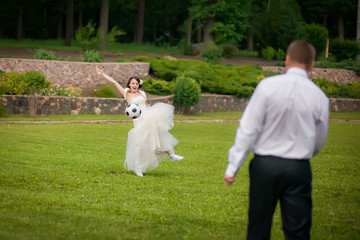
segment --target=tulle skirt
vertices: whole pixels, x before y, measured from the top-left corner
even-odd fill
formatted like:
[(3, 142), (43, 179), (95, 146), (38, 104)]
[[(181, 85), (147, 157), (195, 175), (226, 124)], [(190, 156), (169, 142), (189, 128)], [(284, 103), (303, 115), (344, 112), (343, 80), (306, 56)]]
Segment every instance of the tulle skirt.
[(174, 119), (174, 107), (171, 105), (163, 103), (156, 103), (150, 107), (142, 110), (141, 116), (133, 121), (134, 127), (128, 133), (128, 137), (126, 155), (124, 166), (127, 170), (144, 172), (148, 170), (155, 169), (161, 161), (162, 157), (166, 155), (166, 151), (170, 151), (174, 152), (174, 147), (178, 142), (168, 131), (173, 128), (174, 124), (173, 117)]

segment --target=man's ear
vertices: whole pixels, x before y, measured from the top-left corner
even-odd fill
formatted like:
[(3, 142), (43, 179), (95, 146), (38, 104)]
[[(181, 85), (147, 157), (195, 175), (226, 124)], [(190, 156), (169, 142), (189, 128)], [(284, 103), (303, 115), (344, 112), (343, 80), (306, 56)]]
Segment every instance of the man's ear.
[(309, 69), (307, 70), (310, 71), (314, 68), (315, 62), (316, 61), (312, 61), (312, 62)]
[(286, 67), (288, 67), (290, 63), (290, 59), (289, 55), (286, 55), (285, 64)]

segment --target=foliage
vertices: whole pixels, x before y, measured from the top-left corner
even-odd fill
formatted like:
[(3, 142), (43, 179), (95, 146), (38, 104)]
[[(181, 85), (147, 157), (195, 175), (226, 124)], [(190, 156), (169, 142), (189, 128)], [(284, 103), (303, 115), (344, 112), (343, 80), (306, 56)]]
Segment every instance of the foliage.
[[(276, 49), (287, 49), (288, 45), (295, 39), (303, 39), (303, 33), (302, 29), (303, 21), (298, 3), (294, 0), (279, 0), (277, 1), (269, 1), (269, 5), (264, 6), (264, 1), (261, 1), (263, 5), (259, 12), (253, 14), (256, 16), (256, 22), (253, 23), (253, 27), (255, 42), (257, 42), (256, 49), (261, 50), (267, 46), (271, 46)], [(258, 3), (259, 1), (255, 2)]]
[(100, 45), (101, 31), (100, 31), (95, 28), (95, 24), (91, 21), (89, 21), (86, 26), (80, 27), (76, 32), (75, 36), (76, 40), (80, 42), (83, 51), (92, 50), (98, 50), (100, 49)]
[(168, 81), (174, 81), (177, 77), (182, 76), (193, 78), (200, 84), (202, 93), (203, 92), (230, 95), (236, 95), (238, 90), (238, 89), (249, 86), (252, 87), (256, 86), (258, 82), (257, 77), (263, 73), (262, 68), (250, 65), (237, 66), (235, 65), (227, 65), (211, 64), (200, 61), (193, 61), (181, 59), (175, 60), (171, 60), (160, 57), (152, 57), (138, 56), (134, 58), (139, 62), (150, 62), (150, 74), (152, 74), (158, 78)]
[(268, 46), (261, 51), (262, 55), (266, 60), (270, 61), (270, 60), (274, 59), (276, 51), (270, 46)]
[(36, 59), (49, 60), (54, 60), (55, 58), (55, 53), (52, 51), (47, 50), (43, 49), (37, 49), (35, 50), (35, 54), (34, 58)]
[(84, 62), (99, 62), (103, 61), (104, 58), (103, 57), (99, 52), (93, 49), (91, 50), (86, 50), (81, 57)]
[(327, 81), (325, 78), (320, 79), (318, 78), (313, 80), (324, 92), (328, 97), (333, 98), (342, 97), (347, 98), (351, 98), (360, 99), (360, 82), (352, 83), (348, 83), (341, 85), (340, 85), (336, 83)]
[(255, 58), (259, 56), (259, 53), (256, 51), (240, 50), (239, 50), (237, 54), (238, 57), (253, 57)]
[(305, 40), (313, 45), (316, 51), (316, 53), (317, 57), (322, 56), (323, 56), (326, 48), (327, 41), (329, 37), (328, 30), (324, 27), (318, 24), (317, 24), (311, 23), (313, 24), (307, 24), (304, 26), (304, 30), (305, 34), (306, 35)]
[(214, 43), (210, 41), (204, 44), (201, 51), (201, 56), (204, 61), (208, 63), (218, 64), (221, 62), (222, 54), (222, 49), (214, 44)]
[(284, 61), (286, 56), (286, 54), (284, 50), (280, 49), (278, 49), (275, 53), (275, 59), (279, 61)]
[(315, 67), (328, 68), (335, 68), (351, 70), (355, 71), (359, 76), (360, 74), (360, 61), (354, 60), (344, 60), (340, 62), (324, 61), (317, 61)]
[(180, 76), (175, 80), (174, 89), (174, 100), (186, 109), (197, 104), (199, 102), (201, 90), (199, 84), (194, 79), (182, 76)]
[(222, 49), (222, 53), (223, 53), (222, 55), (226, 58), (230, 58), (236, 56), (238, 54), (238, 50), (236, 46), (233, 44), (229, 43), (225, 43), (220, 46)]
[(46, 78), (44, 74), (43, 74), (39, 71), (28, 71), (23, 74), (24, 82), (25, 80), (25, 89), (24, 87), (25, 93), (26, 93), (30, 92), (30, 88), (37, 89), (39, 90), (47, 87), (51, 84), (50, 83), (49, 81), (46, 81)]
[(116, 62), (134, 62), (130, 59), (123, 58), (120, 58), (116, 59)]
[(360, 43), (357, 42), (353, 40), (344, 39), (338, 38), (339, 39), (335, 39), (330, 42), (330, 51), (335, 57), (337, 61), (348, 60), (356, 60), (356, 58), (360, 53)]
[(120, 36), (126, 35), (126, 32), (121, 29), (117, 26), (114, 26), (108, 34), (107, 37), (109, 42), (118, 42), (120, 40)]
[(171, 95), (173, 91), (174, 83), (173, 81), (168, 82), (166, 81), (158, 80), (148, 77), (150, 78), (145, 79), (144, 82), (143, 87), (144, 91), (148, 92), (148, 93), (156, 95), (161, 95), (165, 96), (167, 95)]
[(119, 97), (118, 93), (115, 88), (114, 86), (110, 85), (103, 85), (105, 86), (101, 86), (100, 90), (97, 91), (96, 94), (97, 97), (106, 98), (115, 98)]
[(197, 54), (197, 53), (194, 49), (192, 45), (191, 44), (189, 45), (185, 45), (184, 48), (183, 54), (189, 56), (196, 56)]
[(78, 97), (80, 96), (82, 91), (80, 88), (75, 87), (61, 88), (57, 83), (57, 85), (50, 87), (44, 88), (39, 90), (39, 95), (48, 96), (61, 96), (74, 97)]
[(31, 94), (30, 90), (31, 88), (39, 90), (45, 88), (49, 86), (50, 82), (46, 81), (45, 76), (41, 72), (37, 71), (30, 71), (23, 74), (16, 72), (2, 73), (0, 81), (0, 88), (3, 93), (8, 94), (18, 95)]
[(210, 31), (215, 35), (215, 40), (216, 44), (223, 44), (229, 42), (238, 43), (244, 39), (247, 34), (248, 24), (248, 5), (246, 0), (209, 1), (205, 0), (193, 0), (191, 6), (189, 10), (194, 16), (194, 18), (201, 18), (204, 23), (209, 19), (215, 19), (215, 23)]

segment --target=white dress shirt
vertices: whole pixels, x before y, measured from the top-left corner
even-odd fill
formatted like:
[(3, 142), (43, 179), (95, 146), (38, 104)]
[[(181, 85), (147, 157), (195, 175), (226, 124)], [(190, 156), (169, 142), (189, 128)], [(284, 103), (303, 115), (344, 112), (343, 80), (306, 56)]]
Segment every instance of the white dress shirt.
[(291, 67), (286, 73), (266, 78), (259, 83), (254, 92), (240, 120), (236, 135), (234, 144), (229, 151), (228, 160), (229, 162), (225, 174), (230, 177), (234, 177), (252, 149), (255, 154), (262, 155), (268, 155), (285, 158), (294, 159), (308, 159), (317, 154), (324, 144), (326, 139), (328, 128), (329, 106), (329, 101), (325, 94), (307, 76), (307, 72), (301, 68)]

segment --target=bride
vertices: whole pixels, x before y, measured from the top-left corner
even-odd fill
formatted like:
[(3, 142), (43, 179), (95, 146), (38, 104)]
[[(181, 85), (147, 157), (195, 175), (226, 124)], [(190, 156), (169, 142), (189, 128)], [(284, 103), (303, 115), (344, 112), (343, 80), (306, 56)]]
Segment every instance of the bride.
[(137, 77), (130, 77), (125, 88), (124, 88), (112, 78), (103, 72), (100, 68), (96, 67), (97, 73), (112, 83), (124, 97), (128, 104), (138, 104), (142, 111), (142, 113), (139, 118), (133, 120), (134, 127), (129, 131), (128, 136), (126, 153), (126, 157), (124, 165), (125, 169), (135, 172), (137, 175), (142, 177), (144, 172), (148, 170), (155, 169), (159, 164), (162, 158), (167, 155), (170, 157), (171, 161), (180, 161), (184, 157), (174, 154), (174, 146), (179, 142), (168, 132), (174, 125), (174, 106), (164, 103), (156, 103), (150, 107), (146, 102), (146, 96), (145, 92), (139, 89), (142, 85), (142, 81)]

